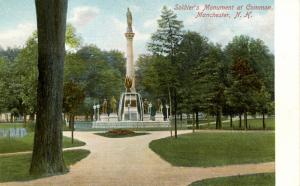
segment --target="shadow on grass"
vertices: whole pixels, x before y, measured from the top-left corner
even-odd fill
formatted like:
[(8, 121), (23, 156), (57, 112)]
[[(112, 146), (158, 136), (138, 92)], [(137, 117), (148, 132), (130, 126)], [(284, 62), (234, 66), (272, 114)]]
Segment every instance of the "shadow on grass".
[[(33, 176), (29, 174), (29, 171), (31, 159), (31, 154), (24, 154), (20, 155), (15, 155), (5, 156), (0, 158), (0, 183), (2, 182), (17, 181), (25, 181), (46, 177), (50, 177), (48, 176)], [(79, 150), (71, 150), (65, 151), (63, 152), (64, 158), (64, 160), (67, 166), (68, 166), (72, 165), (86, 157), (90, 154), (90, 151), (82, 149), (77, 149)], [(53, 176), (55, 175), (50, 175)]]

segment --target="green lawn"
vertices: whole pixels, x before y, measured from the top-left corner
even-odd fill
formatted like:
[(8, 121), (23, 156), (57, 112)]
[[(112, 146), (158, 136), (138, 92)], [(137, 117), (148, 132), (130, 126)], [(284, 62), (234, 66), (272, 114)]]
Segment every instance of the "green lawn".
[[(248, 124), (250, 128), (250, 130), (262, 130), (263, 128), (262, 123), (262, 119), (249, 119), (248, 122)], [(269, 130), (275, 130), (275, 118), (267, 118), (265, 119), (266, 125), (266, 129)], [(235, 121), (233, 121), (233, 128), (230, 127), (230, 122), (223, 122), (222, 125), (222, 129), (239, 129), (239, 121), (237, 120)], [(211, 124), (209, 125), (200, 125), (200, 129), (215, 129), (215, 124)], [(244, 122), (242, 119), (242, 129), (244, 129)]]
[[(17, 152), (28, 151), (32, 150), (33, 145), (33, 141), (34, 133), (32, 132), (28, 133), (25, 137), (19, 138), (10, 138), (6, 137), (4, 138), (0, 138), (0, 153), (10, 153)], [(63, 137), (63, 147), (66, 148), (72, 147), (81, 146), (85, 145), (85, 143), (81, 141), (74, 139), (74, 143), (72, 145), (71, 140), (71, 138), (67, 137)]]
[(177, 139), (169, 137), (152, 141), (148, 146), (165, 160), (176, 166), (197, 167), (204, 167), (219, 166), (233, 164), (258, 163), (261, 162), (270, 162), (275, 160), (275, 132), (265, 132), (261, 131), (257, 132), (234, 132), (199, 132), (181, 135), (179, 135)]
[(22, 123), (0, 123), (0, 129), (5, 128), (20, 128), (24, 127), (24, 124)]
[(259, 173), (261, 174), (257, 174), (238, 176), (224, 177), (208, 179), (194, 182), (188, 186), (274, 186), (275, 184), (275, 173)]
[[(25, 154), (21, 155), (13, 155), (2, 157), (0, 159), (0, 182), (17, 181), (23, 181), (39, 178), (41, 177), (33, 176), (29, 175), (29, 171), (31, 158), (31, 154)], [(78, 149), (80, 150), (76, 150), (64, 151), (64, 159), (67, 166), (74, 164), (84, 158), (88, 156), (90, 152), (88, 150)]]

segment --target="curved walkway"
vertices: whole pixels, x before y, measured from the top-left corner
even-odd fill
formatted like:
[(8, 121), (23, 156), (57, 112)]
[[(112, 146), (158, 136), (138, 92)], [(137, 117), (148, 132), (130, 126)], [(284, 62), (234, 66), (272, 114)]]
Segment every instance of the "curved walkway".
[[(153, 140), (169, 136), (169, 131), (162, 131), (160, 132), (151, 132), (151, 134), (127, 138), (107, 138), (92, 134), (95, 132), (75, 132), (74, 137), (87, 143), (86, 145), (79, 148), (91, 150), (91, 155), (70, 167), (70, 172), (64, 175), (55, 176), (24, 182), (16, 182), (2, 183), (5, 185), (74, 185), (86, 185), (90, 186), (99, 185), (103, 186), (118, 185), (138, 186), (143, 185), (159, 186), (163, 185), (170, 186), (185, 186), (197, 180), (208, 178), (228, 176), (243, 174), (247, 174), (269, 172), (275, 172), (275, 162), (255, 164), (232, 165), (228, 166), (203, 168), (179, 167), (175, 167), (163, 160), (150, 149), (147, 145)], [(69, 136), (68, 132), (63, 134)], [(178, 133), (187, 133), (182, 131)]]

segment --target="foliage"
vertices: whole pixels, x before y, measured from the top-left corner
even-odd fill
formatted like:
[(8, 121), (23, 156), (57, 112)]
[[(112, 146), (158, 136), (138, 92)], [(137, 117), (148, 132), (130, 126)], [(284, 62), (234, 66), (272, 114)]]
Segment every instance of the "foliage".
[(177, 15), (170, 9), (164, 6), (161, 12), (161, 19), (158, 20), (158, 28), (156, 32), (152, 34), (150, 43), (148, 43), (148, 49), (155, 55), (160, 55), (166, 57), (167, 60), (169, 60), (166, 65), (163, 66), (165, 71), (168, 75), (169, 78), (165, 79), (161, 79), (162, 76), (157, 76), (161, 78), (158, 80), (164, 80), (165, 84), (164, 88), (168, 90), (168, 94), (170, 94), (171, 89), (175, 89), (177, 84), (177, 67), (175, 61), (175, 57), (178, 52), (179, 45), (182, 39), (183, 31), (182, 32), (183, 25), (182, 21), (177, 20)]
[(76, 30), (74, 26), (70, 24), (68, 24), (66, 28), (66, 43), (69, 47), (74, 48), (78, 48), (80, 46), (81, 42), (81, 38), (76, 34)]
[(182, 33), (181, 29), (183, 28), (183, 24), (182, 21), (177, 20), (177, 15), (170, 9), (168, 9), (165, 5), (162, 9), (161, 14), (161, 19), (158, 20), (158, 28), (156, 32), (157, 33), (152, 34), (151, 38), (151, 42), (148, 45), (149, 50), (155, 54), (161, 55), (174, 56), (177, 52), (178, 47), (180, 42), (182, 39)]
[(227, 81), (227, 65), (225, 60), (225, 56), (222, 50), (220, 45), (215, 46), (211, 44), (208, 50), (208, 55), (204, 60), (199, 62), (195, 69), (194, 73), (195, 89), (199, 90), (200, 94), (196, 95), (201, 104), (200, 110), (216, 116), (216, 128), (221, 128), (221, 122), (222, 110), (225, 104), (226, 99), (225, 98), (224, 91), (226, 87)]
[(179, 65), (179, 71), (180, 77), (178, 90), (180, 98), (179, 109), (179, 113), (190, 113), (199, 111), (202, 104), (202, 99), (199, 97), (202, 90), (198, 88), (198, 83), (196, 82), (195, 73), (199, 70), (195, 69), (207, 58), (209, 54), (210, 46), (208, 42), (208, 39), (195, 32), (188, 32), (183, 35), (183, 39), (179, 47), (179, 52), (177, 56), (178, 61)]
[(85, 96), (82, 88), (73, 82), (72, 81), (70, 82), (66, 82), (64, 85), (64, 91), (63, 104), (64, 112), (67, 113), (75, 113), (76, 110), (81, 103), (83, 103)]
[[(183, 22), (178, 20), (176, 14), (166, 7), (162, 7), (161, 16), (158, 20), (158, 29), (152, 34), (151, 39), (147, 46), (150, 54), (140, 55), (137, 61), (136, 82), (136, 88), (149, 102), (156, 103), (159, 98), (163, 105), (169, 104), (171, 113), (174, 114), (175, 90), (177, 105), (177, 113), (194, 114), (196, 118), (196, 123), (199, 124), (198, 113), (202, 112), (207, 116), (214, 115), (218, 124), (216, 128), (221, 128), (220, 116), (224, 115), (233, 117), (237, 115), (274, 114), (274, 56), (262, 40), (249, 37), (245, 35), (236, 36), (224, 47), (213, 43), (199, 33), (191, 31), (183, 31)], [(112, 96), (118, 98), (120, 93), (124, 90), (125, 64), (126, 60), (123, 53), (116, 50), (104, 51), (93, 45), (82, 46), (82, 40), (73, 26), (68, 24), (66, 35), (66, 43), (71, 50), (67, 50), (64, 69), (64, 84), (72, 82), (82, 89), (84, 93), (84, 101), (77, 105), (76, 114), (84, 114), (87, 118), (93, 115), (92, 105), (102, 103), (105, 98), (109, 103)], [(35, 32), (27, 41), (24, 48), (20, 49), (14, 48), (0, 49), (0, 112), (10, 112), (17, 116), (36, 113), (37, 66), (37, 33)], [(152, 104), (157, 111), (156, 104)]]
[[(66, 57), (64, 70), (65, 76), (64, 74), (65, 85), (69, 82), (73, 82), (83, 89), (85, 97), (84, 101), (78, 105), (76, 111), (90, 115), (92, 114), (92, 106), (96, 101), (100, 101), (105, 98), (109, 98), (113, 96), (118, 97), (123, 88), (123, 78), (125, 74), (125, 59), (124, 54), (116, 50), (108, 51), (102, 51), (94, 46), (81, 46), (81, 38), (77, 35), (74, 27), (71, 24), (67, 25), (66, 39), (66, 43), (69, 48), (74, 49), (67, 52)], [(37, 81), (38, 76), (37, 65), (37, 32), (34, 32), (28, 39), (24, 48), (20, 49), (9, 48), (5, 50), (1, 49), (0, 52), (0, 92), (1, 96), (0, 101), (0, 112), (10, 112), (17, 116), (30, 115), (33, 117), (37, 110), (36, 105)]]

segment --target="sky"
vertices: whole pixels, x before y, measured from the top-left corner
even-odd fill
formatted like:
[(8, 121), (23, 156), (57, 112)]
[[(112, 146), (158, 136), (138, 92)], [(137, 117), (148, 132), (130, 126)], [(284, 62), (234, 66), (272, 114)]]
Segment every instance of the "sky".
[[(244, 34), (263, 40), (269, 48), (271, 52), (274, 52), (274, 4), (273, 0), (164, 0), (116, 0), (112, 1), (108, 0), (69, 0), (68, 8), (67, 21), (75, 26), (77, 34), (83, 39), (83, 45), (94, 44), (98, 46), (101, 50), (109, 50), (116, 49), (125, 53), (126, 49), (126, 39), (124, 35), (126, 31), (126, 16), (127, 6), (131, 9), (133, 20), (133, 31), (135, 32), (134, 43), (134, 48), (135, 60), (139, 54), (147, 53), (147, 43), (152, 35), (157, 29), (157, 20), (160, 16), (162, 7), (165, 5), (174, 11), (177, 15), (179, 20), (183, 21), (184, 26), (184, 30), (188, 30), (195, 31), (209, 38), (210, 41), (221, 44), (223, 46), (230, 42), (234, 36)], [(2, 48), (13, 47), (23, 47), (26, 40), (36, 28), (36, 21), (34, 0), (0, 0), (0, 45)], [(243, 16), (247, 12), (245, 8), (248, 4), (257, 5), (272, 6), (272, 9), (263, 11), (253, 10), (251, 19), (245, 18), (233, 19), (236, 11), (231, 11), (232, 18), (195, 18), (198, 11), (196, 10), (185, 11), (181, 10), (175, 10), (176, 5), (198, 5), (202, 11), (205, 4), (216, 5), (233, 5), (236, 7), (240, 5), (244, 5)], [(220, 10), (212, 11), (205, 10), (206, 13), (221, 12)]]

